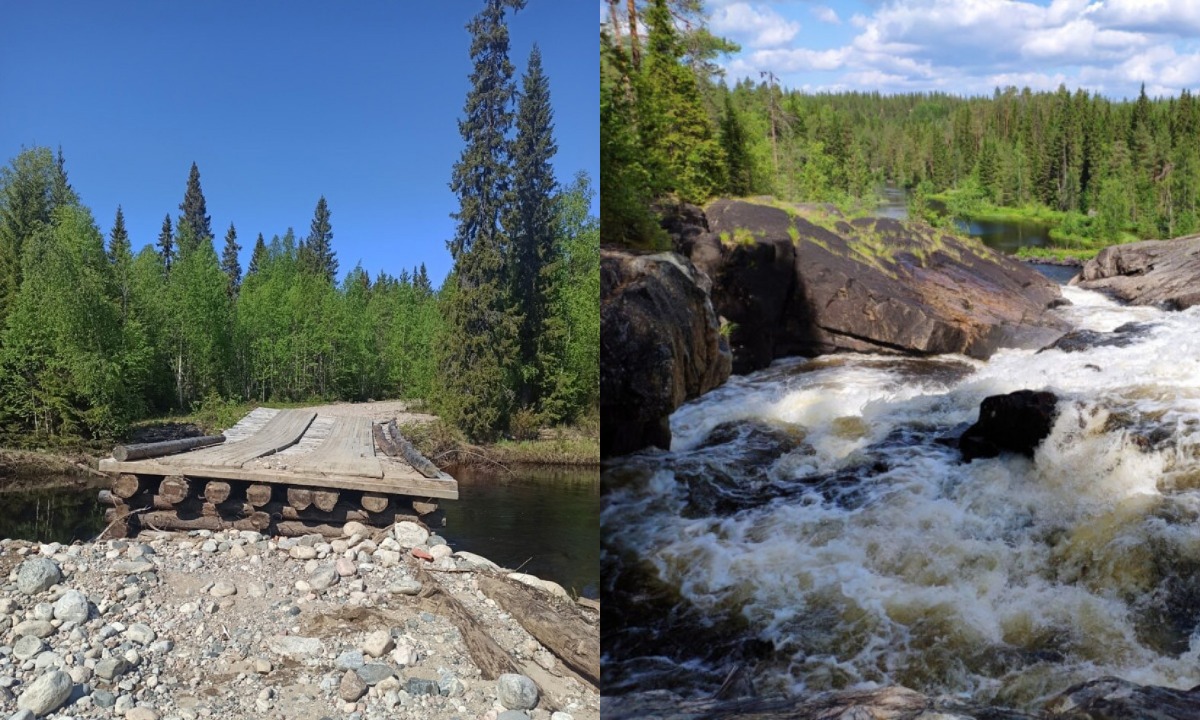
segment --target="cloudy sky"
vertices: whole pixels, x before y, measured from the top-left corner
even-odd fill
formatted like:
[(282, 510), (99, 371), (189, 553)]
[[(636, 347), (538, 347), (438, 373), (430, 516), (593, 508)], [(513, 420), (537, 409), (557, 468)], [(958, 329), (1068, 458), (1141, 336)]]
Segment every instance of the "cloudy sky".
[(742, 51), (724, 62), (730, 82), (747, 76), (758, 80), (761, 71), (773, 71), (786, 86), (811, 90), (876, 90), (887, 92), (938, 90), (960, 94), (990, 94), (995, 87), (1009, 86), (1054, 89), (1061, 83), (1100, 92), (1112, 98), (1135, 97), (1142, 82), (1151, 95), (1176, 95), (1181, 89), (1200, 90), (1200, 0), (754, 0), (707, 0), (710, 29), (741, 44)]

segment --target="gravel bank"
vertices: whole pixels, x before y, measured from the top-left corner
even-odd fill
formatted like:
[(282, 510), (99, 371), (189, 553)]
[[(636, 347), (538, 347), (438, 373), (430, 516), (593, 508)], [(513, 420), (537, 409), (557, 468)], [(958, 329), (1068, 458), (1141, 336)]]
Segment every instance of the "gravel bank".
[[(411, 522), (380, 532), (350, 522), (345, 538), (329, 541), (316, 536), (276, 539), (249, 532), (143, 533), (139, 538), (62, 546), (0, 539), (0, 718), (124, 718), (131, 720), (218, 718), (342, 719), (443, 718), (498, 720), (598, 720), (600, 699), (595, 687), (579, 679), (480, 588), (480, 580), (505, 576), (536, 587), (553, 606), (584, 617), (599, 643), (599, 613), (574, 603), (559, 586), (498, 569), (484, 558), (452, 549)], [(451, 597), (510, 659), (517, 672), (490, 680), (476, 664), (475, 649), (460, 629), (463, 618), (435, 599)]]

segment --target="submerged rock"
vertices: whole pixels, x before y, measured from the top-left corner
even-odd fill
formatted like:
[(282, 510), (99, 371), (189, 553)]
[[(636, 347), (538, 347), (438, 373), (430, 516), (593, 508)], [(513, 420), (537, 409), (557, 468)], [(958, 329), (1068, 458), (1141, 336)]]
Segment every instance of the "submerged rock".
[(669, 415), (681, 404), (722, 384), (731, 372), (731, 357), (708, 296), (708, 278), (683, 257), (674, 253), (643, 255), (607, 248), (601, 251), (601, 453), (604, 457), (629, 453), (649, 446), (668, 447), (670, 443)]
[(1085, 329), (1073, 330), (1065, 334), (1050, 345), (1038, 351), (1039, 353), (1054, 349), (1067, 353), (1086, 351), (1098, 347), (1128, 347), (1146, 336), (1157, 325), (1153, 323), (1131, 322), (1122, 325), (1109, 332), (1103, 332)]
[(1200, 720), (1200, 687), (1185, 691), (1171, 688), (1152, 686), (1141, 686), (1116, 677), (1104, 677), (1073, 686), (1047, 705), (1048, 717), (1075, 720), (1138, 720), (1152, 717), (1156, 720)]
[(1020, 390), (1009, 394), (986, 397), (981, 403), (979, 420), (964, 433), (959, 442), (959, 447), (965, 461), (981, 458), (995, 457), (1003, 451), (1017, 452), (1032, 457), (1034, 450), (1050, 432), (1057, 415), (1057, 396), (1047, 391)]
[(1071, 283), (1087, 289), (1103, 291), (1111, 294), (1123, 301), (1138, 305), (1153, 305), (1180, 310), (1200, 303), (1200, 234), (1169, 240), (1153, 240), (1107, 247), (1086, 263), (1081, 273)]
[(767, 204), (737, 200), (718, 200), (707, 207), (708, 233), (691, 230), (678, 235), (677, 246), (713, 278), (713, 303), (719, 315), (732, 323), (731, 343), (735, 372), (744, 373), (767, 366), (775, 358), (843, 351), (931, 354), (958, 353), (984, 359), (1001, 347), (1043, 347), (1069, 328), (1048, 310), (1064, 302), (1057, 285), (1030, 267), (973, 241), (949, 235), (926, 225), (885, 218), (841, 219), (836, 210)]

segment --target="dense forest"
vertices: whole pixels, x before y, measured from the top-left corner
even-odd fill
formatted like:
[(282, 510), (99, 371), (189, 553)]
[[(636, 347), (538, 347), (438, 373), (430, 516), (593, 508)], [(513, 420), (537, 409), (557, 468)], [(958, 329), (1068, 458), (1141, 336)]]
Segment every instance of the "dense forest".
[(601, 39), (602, 235), (605, 242), (643, 244), (654, 233), (645, 209), (651, 200), (668, 196), (699, 203), (715, 195), (773, 195), (786, 200), (869, 204), (884, 182), (913, 189), (917, 213), (933, 216), (926, 201), (932, 196), (944, 200), (951, 214), (968, 217), (995, 207), (1019, 208), (1057, 223), (1061, 236), (1085, 243), (1109, 243), (1133, 238), (1170, 237), (1200, 231), (1200, 101), (1186, 91), (1176, 98), (1116, 101), (1083, 90), (1043, 92), (1000, 87), (989, 97), (964, 97), (935, 93), (892, 95), (873, 93), (808, 94), (781, 87), (772, 72), (729, 85), (712, 61), (731, 45), (706, 33), (698, 0), (658, 0), (620, 3), (610, 0), (612, 12)]
[(331, 208), (323, 196), (317, 201), (308, 234), (300, 237), (290, 228), (268, 240), (259, 232), (245, 273), (239, 265), (239, 230), (230, 222), (219, 254), (196, 163), (189, 171), (178, 216), (165, 215), (160, 235), (135, 253), (119, 206), (107, 238), (69, 181), (64, 155), (42, 147), (23, 149), (0, 173), (0, 422), (5, 432), (112, 438), (137, 418), (233, 399), (260, 402), (419, 397), (474, 439), (493, 439), (518, 417), (525, 427), (573, 421), (599, 407), (598, 222), (589, 213), (593, 190), (583, 173), (561, 187), (548, 164), (555, 151), (548, 80), (535, 47), (518, 92), (507, 56), (506, 9), (520, 9), (515, 0), (491, 0), (470, 25), (475, 72), (460, 126), (465, 146), (450, 184), (461, 200), (456, 237), (449, 243), (455, 267), (441, 287), (434, 287), (423, 266), (372, 276), (357, 266), (338, 279)]

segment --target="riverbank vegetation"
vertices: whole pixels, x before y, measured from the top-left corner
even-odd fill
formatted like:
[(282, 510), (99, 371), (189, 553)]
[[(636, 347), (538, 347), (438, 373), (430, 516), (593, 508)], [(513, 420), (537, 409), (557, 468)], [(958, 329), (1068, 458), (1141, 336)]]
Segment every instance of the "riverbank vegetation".
[(341, 275), (333, 238), (333, 209), (323, 196), (317, 200), (308, 233), (258, 231), (245, 273), (237, 253), (249, 236), (230, 222), (219, 252), (196, 164), (192, 163), (177, 216), (166, 213), (159, 238), (130, 238), (119, 206), (107, 238), (69, 179), (63, 152), (36, 147), (21, 150), (0, 172), (0, 434), (47, 444), (118, 438), (140, 418), (198, 411), (239, 412), (247, 405), (417, 397), (473, 441), (492, 441), (512, 432), (515, 419), (540, 427), (572, 423), (593, 414), (599, 403), (598, 222), (589, 212), (593, 190), (585, 174), (560, 185), (549, 166), (555, 151), (548, 79), (536, 47), (528, 59), (519, 94), (507, 54), (506, 12), (524, 4), (515, 0), (489, 0), (471, 23), (474, 70), (460, 125), (465, 148), (449, 174), (460, 204), (457, 233), (449, 245), (455, 264), (447, 281), (436, 287), (423, 266), (370, 273), (359, 265)]
[[(1200, 101), (1185, 90), (1177, 99), (1151, 99), (1143, 92), (1134, 102), (1116, 101), (1083, 90), (1039, 92), (1007, 86), (986, 97), (963, 97), (939, 93), (886, 94), (858, 92), (811, 94), (782, 87), (772, 73), (730, 84), (711, 61), (732, 46), (705, 30), (702, 7), (681, 0), (611, 3), (601, 40), (602, 240), (609, 243), (632, 245), (663, 242), (647, 209), (651, 202), (665, 197), (699, 203), (717, 195), (737, 197), (768, 195), (794, 202), (841, 202), (872, 197), (884, 182), (906, 187), (921, 200), (942, 199), (949, 214), (958, 218), (1039, 220), (1049, 225), (1057, 246), (1086, 255), (1110, 244), (1148, 238), (1168, 238), (1200, 231)], [(916, 216), (938, 221), (930, 205), (919, 203)], [(630, 12), (647, 30), (642, 38)]]

